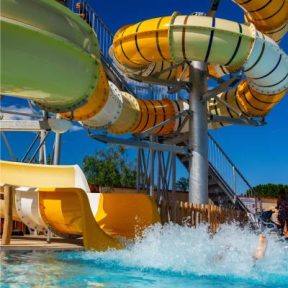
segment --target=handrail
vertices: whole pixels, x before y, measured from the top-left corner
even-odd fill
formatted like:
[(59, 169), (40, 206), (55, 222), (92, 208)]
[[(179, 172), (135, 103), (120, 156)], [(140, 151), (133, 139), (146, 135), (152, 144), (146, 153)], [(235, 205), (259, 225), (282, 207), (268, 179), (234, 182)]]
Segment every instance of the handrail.
[(243, 174), (240, 171), (231, 159), (226, 153), (220, 145), (213, 136), (209, 133), (208, 132), (208, 136), (210, 140), (214, 143), (223, 155), (228, 162), (235, 168), (235, 170), (247, 185), (250, 189), (255, 191)]
[[(161, 91), (164, 88), (157, 87), (153, 87), (149, 84), (144, 83), (140, 83), (134, 80), (128, 78), (120, 72), (114, 64), (112, 60), (109, 55), (109, 49), (113, 42), (114, 35), (109, 29), (87, 1), (88, 0), (68, 0), (67, 5), (73, 12), (78, 13), (80, 17), (88, 23), (94, 31), (96, 33), (100, 48), (102, 62), (104, 62), (109, 69), (113, 71), (114, 76), (118, 78), (122, 83), (123, 89), (136, 97), (137, 91), (141, 90), (147, 92), (146, 95), (137, 95), (137, 98), (143, 98), (145, 99), (149, 97), (151, 99), (150, 95), (156, 95), (155, 100), (160, 100), (162, 94)], [(169, 98), (174, 99), (176, 96), (171, 94)], [(165, 94), (167, 98), (167, 93), (162, 93)], [(76, 8), (76, 3), (77, 5), (78, 8)]]
[(209, 161), (209, 173), (213, 178), (213, 176), (215, 177), (216, 176), (218, 181), (220, 181), (220, 186), (223, 186), (225, 190), (227, 195), (235, 205), (236, 203), (246, 212), (250, 212), (250, 211), (246, 205), (242, 202), (238, 195), (234, 193), (234, 192), (227, 182), (224, 180), (222, 176)]
[(113, 75), (118, 78), (119, 82), (121, 82), (122, 89), (134, 95), (133, 90), (130, 86), (125, 77), (114, 65), (109, 55), (109, 49), (113, 42), (113, 34), (105, 24), (101, 18), (96, 14), (94, 10), (89, 3), (85, 0), (81, 0), (77, 1), (73, 0), (67, 1), (67, 6), (74, 12), (79, 14), (80, 17), (89, 24), (97, 36), (99, 44), (101, 56), (101, 59), (109, 69), (113, 71)]
[(212, 167), (216, 170), (237, 197), (241, 196), (254, 198), (255, 202), (254, 204), (257, 212), (258, 206), (258, 194), (248, 181), (245, 176), (241, 173), (239, 169), (236, 165), (226, 153), (220, 145), (212, 135), (208, 132), (209, 142), (209, 162)]

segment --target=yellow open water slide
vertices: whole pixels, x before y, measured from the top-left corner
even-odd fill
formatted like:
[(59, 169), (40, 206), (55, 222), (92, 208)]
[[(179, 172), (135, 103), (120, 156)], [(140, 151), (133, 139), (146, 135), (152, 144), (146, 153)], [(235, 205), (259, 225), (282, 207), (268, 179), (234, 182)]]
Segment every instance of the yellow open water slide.
[[(75, 187), (80, 188), (88, 193), (88, 195), (91, 195), (89, 187), (84, 174), (78, 165), (68, 166), (59, 166), (33, 165), (25, 163), (19, 163), (4, 161), (0, 161), (0, 181), (1, 187), (6, 184), (11, 185), (16, 187), (14, 195), (13, 208), (13, 219), (17, 221), (19, 220), (25, 224), (31, 229), (36, 230), (39, 232), (43, 232), (47, 231), (47, 226), (42, 219), (39, 209), (39, 204), (37, 192), (37, 187)], [(4, 218), (4, 202), (2, 199), (1, 202), (0, 216)], [(94, 202), (92, 198), (90, 202)]]
[[(130, 194), (90, 193), (89, 188), (84, 175), (80, 168), (76, 165), (72, 166), (59, 166), (17, 163), (5, 161), (0, 161), (0, 183), (3, 187), (4, 184), (21, 187), (15, 190), (14, 219), (23, 221), (29, 228), (44, 232), (49, 227), (52, 231), (61, 236), (77, 235), (83, 236), (84, 246), (87, 249), (94, 249), (100, 251), (110, 248), (120, 248), (124, 245), (116, 239), (119, 237), (124, 237), (129, 239), (133, 239), (147, 227), (160, 221), (159, 216), (155, 202), (149, 196), (142, 194)], [(0, 213), (3, 218), (2, 203)]]

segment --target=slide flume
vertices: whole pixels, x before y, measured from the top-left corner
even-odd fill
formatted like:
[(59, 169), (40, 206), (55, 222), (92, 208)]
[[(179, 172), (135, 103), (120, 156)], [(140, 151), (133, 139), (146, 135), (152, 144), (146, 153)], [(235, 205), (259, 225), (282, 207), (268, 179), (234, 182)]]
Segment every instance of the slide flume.
[[(156, 204), (152, 198), (143, 194), (129, 194), (91, 193), (83, 173), (77, 165), (71, 166), (65, 166), (30, 164), (5, 161), (0, 161), (0, 185), (23, 186), (19, 189), (15, 190), (15, 204), (14, 219), (23, 221), (30, 228), (39, 231), (45, 231), (49, 227), (52, 231), (61, 236), (77, 235), (83, 236), (84, 246), (87, 249), (94, 249), (98, 251), (106, 250), (110, 248), (122, 248), (123, 244), (117, 240), (117, 237), (124, 237), (129, 239), (133, 239), (149, 226), (154, 224), (160, 221), (160, 219)], [(1, 209), (4, 201), (1, 200)]]
[[(35, 187), (71, 187), (80, 188), (90, 194), (90, 189), (84, 174), (78, 165), (69, 166), (67, 165), (56, 166), (10, 162), (11, 161), (0, 161), (0, 185), (8, 184), (18, 188), (15, 189), (15, 201), (13, 201), (13, 219), (17, 221), (19, 219), (31, 229), (35, 229), (38, 231), (47, 231), (47, 226), (42, 219), (38, 207), (38, 195)], [(4, 216), (4, 201), (2, 198), (1, 205), (0, 214)]]

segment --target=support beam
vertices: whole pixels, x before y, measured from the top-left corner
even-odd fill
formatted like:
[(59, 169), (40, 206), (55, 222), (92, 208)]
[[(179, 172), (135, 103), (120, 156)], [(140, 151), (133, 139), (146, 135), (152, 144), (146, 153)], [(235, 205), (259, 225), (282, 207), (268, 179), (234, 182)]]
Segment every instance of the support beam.
[(4, 188), (4, 223), (2, 239), (2, 245), (9, 245), (10, 243), (12, 231), (12, 213), (13, 193), (13, 189), (11, 186), (7, 185), (5, 185)]
[(240, 118), (233, 118), (222, 116), (214, 115), (210, 114), (212, 115), (208, 115), (208, 121), (211, 122), (221, 122), (228, 123), (232, 125), (234, 124), (237, 125), (262, 126), (266, 124), (266, 122), (264, 121), (260, 121), (252, 119)]
[(32, 132), (36, 132), (46, 130), (50, 130), (50, 125), (49, 127), (48, 121), (44, 120), (43, 121), (33, 120), (1, 120), (0, 123), (0, 131), (18, 131), (25, 132), (23, 131)]
[(101, 142), (122, 145), (132, 147), (137, 147), (144, 148), (153, 149), (156, 151), (161, 151), (172, 152), (178, 154), (188, 154), (189, 152), (187, 148), (183, 146), (183, 147), (179, 146), (171, 145), (157, 143), (155, 142), (143, 141), (133, 140), (136, 138), (130, 138), (126, 139), (117, 137), (113, 137), (102, 135), (93, 134), (89, 134), (90, 137)]
[(193, 114), (189, 121), (189, 148), (192, 152), (189, 163), (189, 201), (198, 204), (204, 204), (208, 203), (208, 132), (207, 111), (206, 102), (202, 103), (202, 97), (206, 92), (207, 88), (206, 71), (206, 66), (204, 63), (197, 61), (192, 61), (190, 74), (191, 72), (192, 89), (190, 93), (190, 110), (192, 110)]
[(31, 158), (29, 162), (29, 163), (33, 163), (34, 160), (37, 154), (41, 148), (45, 143), (47, 136), (48, 138), (49, 132), (46, 132), (46, 133), (43, 139), (41, 140), (39, 145), (34, 153)]
[(16, 115), (28, 117), (37, 118), (41, 119), (42, 117), (42, 115), (39, 115), (32, 112), (31, 113), (27, 113), (16, 111), (7, 110), (3, 109), (0, 109), (0, 114), (11, 114), (15, 116)]
[(204, 99), (201, 101), (205, 102), (213, 98), (217, 97), (217, 95), (223, 92), (226, 92), (230, 88), (240, 81), (241, 77), (242, 76), (234, 76), (232, 78), (209, 91), (208, 91), (203, 95), (202, 99)]
[(16, 161), (16, 157), (15, 157), (11, 147), (7, 138), (4, 132), (2, 130), (1, 135), (2, 137), (6, 147), (8, 151), (10, 157), (12, 161)]
[(137, 75), (131, 75), (131, 77), (130, 78), (137, 81), (142, 82), (148, 83), (154, 85), (159, 85), (164, 86), (173, 87), (174, 91), (178, 91), (182, 89), (186, 90), (188, 86), (186, 81), (178, 81), (161, 79), (154, 77), (151, 76), (145, 77)]

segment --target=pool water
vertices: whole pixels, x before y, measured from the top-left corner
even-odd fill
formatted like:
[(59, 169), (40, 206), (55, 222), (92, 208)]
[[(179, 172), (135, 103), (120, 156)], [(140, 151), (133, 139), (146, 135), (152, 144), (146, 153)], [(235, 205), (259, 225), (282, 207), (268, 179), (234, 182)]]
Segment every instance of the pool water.
[(207, 232), (207, 227), (201, 226), (196, 229), (174, 225), (167, 225), (163, 227), (156, 225), (145, 232), (144, 237), (131, 244), (124, 250), (117, 251), (113, 250), (105, 252), (25, 252), (1, 252), (1, 287), (73, 287), (148, 288), (191, 287), (195, 288), (214, 287), (288, 287), (288, 250), (284, 243), (278, 242), (271, 236), (267, 238), (269, 242), (265, 258), (255, 264), (251, 255), (257, 244), (257, 235), (246, 229), (241, 229), (235, 225), (224, 225), (219, 233), (212, 237)]

